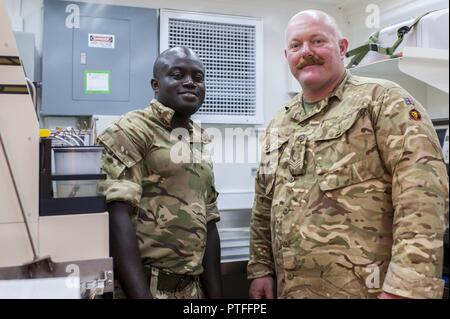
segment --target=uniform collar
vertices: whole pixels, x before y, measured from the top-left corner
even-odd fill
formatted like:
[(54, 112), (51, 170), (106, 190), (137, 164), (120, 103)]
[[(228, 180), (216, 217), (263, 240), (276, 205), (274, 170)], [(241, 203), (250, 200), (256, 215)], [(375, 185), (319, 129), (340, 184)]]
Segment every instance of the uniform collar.
[(345, 86), (351, 75), (349, 71), (345, 70), (344, 76), (342, 80), (338, 86), (325, 98), (318, 102), (317, 103), (316, 109), (308, 114), (306, 114), (304, 109), (302, 105), (303, 101), (303, 94), (298, 94), (291, 103), (286, 106), (286, 112), (292, 108), (293, 112), (291, 117), (295, 120), (301, 122), (311, 117), (320, 112), (327, 106), (328, 106), (329, 102), (332, 98), (336, 98), (340, 101), (342, 100)]
[(174, 110), (170, 108), (165, 106), (157, 100), (153, 99), (150, 104), (150, 106), (154, 114), (161, 122), (166, 128), (171, 129), (171, 122), (175, 112)]
[[(153, 113), (157, 118), (163, 125), (164, 127), (170, 131), (172, 130), (171, 124), (175, 111), (170, 108), (165, 106), (157, 100), (153, 99), (150, 104), (151, 110), (152, 108)], [(194, 123), (190, 118), (188, 125), (188, 129), (190, 133), (194, 135), (193, 141), (201, 141), (206, 144), (212, 141), (209, 136), (204, 129), (200, 127), (197, 123)]]

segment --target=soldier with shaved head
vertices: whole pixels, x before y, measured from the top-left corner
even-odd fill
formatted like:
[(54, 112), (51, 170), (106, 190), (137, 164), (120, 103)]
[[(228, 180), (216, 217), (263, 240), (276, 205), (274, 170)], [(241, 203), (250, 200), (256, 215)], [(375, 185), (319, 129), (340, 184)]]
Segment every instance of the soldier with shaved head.
[(285, 53), (291, 72), (300, 84), (303, 91), (281, 108), (269, 124), (264, 142), (264, 150), (255, 184), (255, 197), (251, 222), (251, 240), (248, 276), (251, 281), (250, 298), (272, 298), (275, 289), (279, 298), (442, 298), (444, 286), (442, 278), (443, 256), (443, 236), (448, 223), (448, 177), (439, 142), (427, 112), (418, 101), (396, 83), (385, 80), (353, 76), (344, 66), (344, 59), (348, 46), (333, 18), (321, 11), (309, 10), (298, 13), (289, 21), (286, 31), (286, 44)]
[[(205, 156), (205, 146), (209, 141), (207, 134), (189, 118), (201, 107), (205, 97), (205, 70), (202, 63), (192, 50), (184, 47), (175, 47), (162, 52), (154, 64), (154, 74), (151, 83), (155, 96), (149, 107), (127, 113), (105, 130), (98, 138), (98, 142), (105, 148), (102, 159), (103, 170), (107, 177), (100, 187), (106, 197), (110, 219), (111, 252), (114, 262), (115, 275), (118, 280), (117, 296), (132, 298), (171, 298), (181, 299), (222, 298), (220, 267), (220, 246), (216, 223), (220, 219), (216, 201), (218, 194), (214, 187), (213, 167), (209, 156)], [(184, 151), (185, 155), (181, 161), (173, 154), (178, 154), (178, 150)]]

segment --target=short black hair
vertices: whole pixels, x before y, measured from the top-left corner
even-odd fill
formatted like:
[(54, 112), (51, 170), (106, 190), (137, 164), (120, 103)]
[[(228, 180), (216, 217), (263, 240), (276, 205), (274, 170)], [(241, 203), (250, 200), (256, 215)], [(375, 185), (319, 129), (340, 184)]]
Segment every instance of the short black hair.
[(168, 63), (167, 61), (169, 57), (173, 56), (177, 56), (181, 58), (185, 58), (188, 57), (197, 59), (201, 62), (199, 58), (192, 49), (182, 46), (176, 46), (178, 47), (174, 47), (167, 49), (160, 54), (157, 58), (154, 63), (153, 70), (153, 76), (156, 80), (158, 78), (164, 66)]

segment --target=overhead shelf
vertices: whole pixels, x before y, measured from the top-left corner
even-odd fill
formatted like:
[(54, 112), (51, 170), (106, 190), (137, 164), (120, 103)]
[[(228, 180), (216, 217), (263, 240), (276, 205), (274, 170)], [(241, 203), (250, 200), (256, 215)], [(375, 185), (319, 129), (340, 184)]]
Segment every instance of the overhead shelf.
[(352, 68), (351, 73), (355, 75), (366, 76), (371, 76), (381, 78), (401, 77), (406, 75), (427, 85), (437, 89), (447, 94), (449, 93), (449, 51), (445, 50), (413, 47), (405, 47), (403, 50), (403, 56), (399, 58), (389, 59), (379, 61), (369, 64)]
[(413, 47), (404, 47), (402, 56), (398, 58), (386, 59), (363, 65), (350, 69), (352, 74), (359, 76), (378, 78), (390, 80), (396, 82), (404, 88), (427, 108), (430, 116), (434, 121), (448, 121), (449, 117), (449, 51), (447, 50)]

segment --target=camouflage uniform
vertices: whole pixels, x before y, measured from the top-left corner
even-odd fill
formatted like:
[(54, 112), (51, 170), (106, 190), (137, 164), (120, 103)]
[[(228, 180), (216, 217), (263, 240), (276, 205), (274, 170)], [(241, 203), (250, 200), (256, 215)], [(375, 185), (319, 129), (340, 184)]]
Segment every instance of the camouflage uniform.
[(423, 107), (403, 89), (390, 81), (352, 76), (347, 70), (344, 80), (328, 97), (318, 103), (316, 109), (306, 115), (302, 106), (302, 96), (298, 95), (279, 111), (270, 124), (265, 136), (263, 155), (256, 179), (254, 204), (251, 223), (251, 253), (247, 275), (251, 279), (271, 274), (277, 275), (278, 298), (374, 298), (383, 291), (411, 298), (441, 298), (445, 282), (441, 278), (443, 258), (443, 235), (448, 222), (448, 177), (439, 143), (431, 122)]
[[(204, 147), (210, 140), (204, 131), (191, 121), (188, 134), (176, 133), (170, 126), (174, 111), (154, 99), (148, 108), (127, 113), (118, 121), (106, 129), (97, 139), (105, 148), (102, 160), (103, 171), (107, 174), (107, 180), (101, 184), (101, 191), (105, 194), (107, 202), (118, 201), (125, 202), (136, 208), (133, 223), (135, 227), (143, 264), (171, 274), (199, 276), (203, 271), (202, 262), (205, 250), (207, 222), (219, 220), (219, 214), (216, 203), (217, 193), (215, 189), (212, 163), (209, 157), (205, 156)], [(181, 292), (160, 292), (152, 291), (156, 297), (181, 298), (194, 298), (202, 296), (199, 282), (195, 281)], [(183, 149), (189, 157), (179, 164), (172, 160), (175, 151)]]

